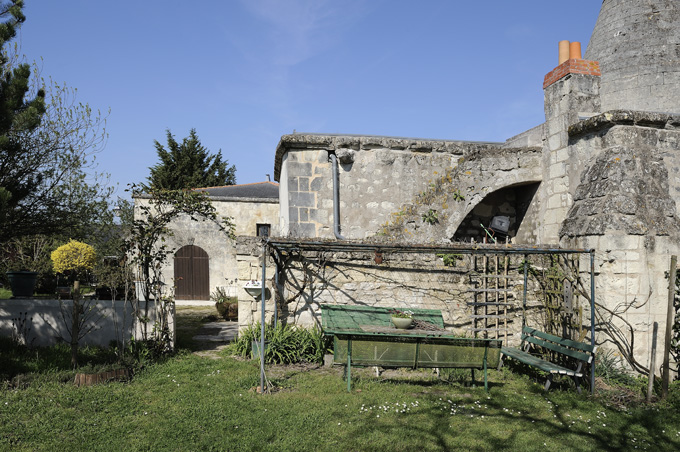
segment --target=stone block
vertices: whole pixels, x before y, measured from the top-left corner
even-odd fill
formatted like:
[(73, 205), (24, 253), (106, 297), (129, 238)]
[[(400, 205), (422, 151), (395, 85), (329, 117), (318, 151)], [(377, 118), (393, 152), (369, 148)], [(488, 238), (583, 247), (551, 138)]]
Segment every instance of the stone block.
[(567, 130), (566, 118), (567, 116), (561, 115), (550, 119), (547, 123), (547, 132), (549, 136), (557, 135)]
[(289, 202), (291, 207), (316, 207), (316, 195), (312, 192), (303, 193), (301, 192), (291, 192), (289, 195)]
[(297, 223), (299, 220), (299, 208), (297, 207), (289, 207), (289, 222), (292, 223)]
[(629, 250), (640, 250), (644, 247), (642, 241), (644, 237), (637, 235), (612, 235), (614, 234), (605, 236), (600, 239), (600, 247), (603, 249), (614, 250), (612, 249)]
[(563, 204), (560, 196), (555, 195), (548, 198), (547, 203), (547, 208), (550, 209), (557, 209), (563, 206)]
[(555, 163), (565, 162), (570, 160), (570, 157), (569, 148), (564, 148), (557, 150), (554, 154)]
[(293, 162), (289, 162), (287, 165), (288, 173), (289, 177), (293, 178), (302, 176), (307, 177), (313, 177), (312, 165), (311, 163)]
[(562, 163), (558, 163), (560, 164), (555, 164), (550, 166), (549, 171), (549, 178), (551, 179), (560, 178), (566, 175), (567, 173), (566, 168), (566, 164)]
[(310, 191), (310, 187), (309, 178), (307, 177), (298, 177), (298, 191), (302, 192), (306, 192)]
[(304, 238), (311, 238), (316, 237), (316, 225), (312, 223), (298, 223), (292, 224), (290, 226), (291, 235)]
[(550, 151), (554, 151), (563, 148), (562, 141), (560, 134), (553, 134), (555, 135), (550, 135), (548, 138), (548, 148)]
[(318, 177), (318, 176), (311, 179), (309, 183), (309, 191), (316, 192), (321, 192), (325, 188), (330, 188), (328, 184), (333, 182), (330, 178)]
[(324, 209), (309, 209), (309, 220), (317, 223), (329, 225), (331, 221), (330, 218), (330, 214), (328, 210)]

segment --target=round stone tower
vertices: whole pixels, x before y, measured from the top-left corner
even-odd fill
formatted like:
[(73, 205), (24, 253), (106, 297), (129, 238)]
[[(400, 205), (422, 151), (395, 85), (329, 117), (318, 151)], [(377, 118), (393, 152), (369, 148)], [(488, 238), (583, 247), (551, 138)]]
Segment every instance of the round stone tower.
[(599, 61), (602, 74), (601, 79), (601, 107), (603, 112), (616, 109), (627, 109), (647, 111), (680, 113), (680, 0), (604, 0), (598, 19), (585, 54), (585, 59)]

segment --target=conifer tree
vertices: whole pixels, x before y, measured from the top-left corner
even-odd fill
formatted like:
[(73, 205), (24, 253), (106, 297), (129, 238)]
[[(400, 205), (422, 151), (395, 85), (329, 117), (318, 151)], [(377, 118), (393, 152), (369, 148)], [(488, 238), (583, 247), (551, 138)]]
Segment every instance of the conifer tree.
[(23, 0), (0, 1), (0, 123), (0, 243), (32, 234), (63, 235), (67, 239), (90, 239), (108, 210), (108, 199), (112, 190), (107, 184), (107, 176), (95, 173), (94, 155), (101, 150), (106, 140), (105, 119), (99, 112), (93, 112), (88, 105), (76, 101), (76, 91), (64, 85), (41, 79), (36, 65), (25, 63), (10, 43), (16, 34), (17, 28), (25, 19), (23, 12)]
[(223, 160), (221, 150), (212, 155), (201, 143), (195, 129), (191, 129), (189, 136), (183, 139), (181, 143), (177, 142), (171, 132), (167, 129), (167, 149), (156, 140), (155, 145), (160, 162), (154, 166), (150, 168), (149, 186), (154, 189), (163, 189), (172, 190), (231, 185), (236, 183), (235, 173), (236, 169), (233, 165), (229, 166), (227, 160)]
[(0, 17), (3, 21), (0, 25), (0, 224), (5, 222), (15, 207), (42, 182), (42, 174), (33, 172), (30, 166), (20, 166), (25, 156), (21, 135), (32, 132), (39, 124), (45, 109), (45, 95), (43, 90), (38, 90), (32, 99), (26, 99), (30, 87), (29, 80), (31, 69), (29, 64), (11, 65), (7, 48), (9, 43), (15, 36), (18, 28), (25, 19), (23, 12), (23, 0), (13, 0), (7, 3), (0, 4)]

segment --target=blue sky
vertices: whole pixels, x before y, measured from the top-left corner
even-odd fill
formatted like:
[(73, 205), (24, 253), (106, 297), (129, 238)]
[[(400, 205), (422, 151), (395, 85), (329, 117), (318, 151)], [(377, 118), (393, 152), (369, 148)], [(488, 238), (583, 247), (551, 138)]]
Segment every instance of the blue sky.
[(542, 77), (557, 65), (558, 40), (581, 41), (584, 52), (602, 3), (598, 0), (453, 1), (351, 0), (198, 0), (194, 2), (170, 0), (26, 0), (26, 21), (19, 34), (20, 50), (30, 60), (41, 60), (43, 75), (78, 89), (78, 100), (102, 111), (111, 110), (107, 124), (108, 142), (97, 157), (99, 171), (108, 172), (121, 197), (128, 183), (145, 181), (157, 159), (153, 141), (164, 143), (167, 128), (180, 140), (194, 127), (203, 144), (212, 152), (220, 151), (237, 168), (237, 183), (265, 181), (267, 172), (273, 176), (274, 154), (280, 135), (294, 132), (343, 133), (498, 142), (544, 122)]

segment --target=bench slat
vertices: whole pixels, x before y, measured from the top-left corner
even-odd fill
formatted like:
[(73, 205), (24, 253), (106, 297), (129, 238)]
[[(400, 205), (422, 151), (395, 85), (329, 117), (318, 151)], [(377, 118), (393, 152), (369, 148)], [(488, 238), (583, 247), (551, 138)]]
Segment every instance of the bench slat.
[(521, 350), (511, 347), (502, 347), (501, 352), (505, 355), (524, 363), (550, 373), (555, 373), (564, 375), (582, 377), (582, 373), (555, 364), (537, 357)]
[(589, 353), (593, 353), (596, 346), (589, 344), (581, 342), (563, 338), (537, 330), (537, 329), (525, 326), (523, 329), (524, 334), (533, 336), (538, 337), (545, 340), (558, 343), (561, 345), (573, 348)]
[(564, 355), (589, 363), (592, 358), (592, 355), (578, 351), (569, 349), (558, 344), (542, 340), (535, 337), (529, 336), (525, 336), (524, 340), (531, 343)]

